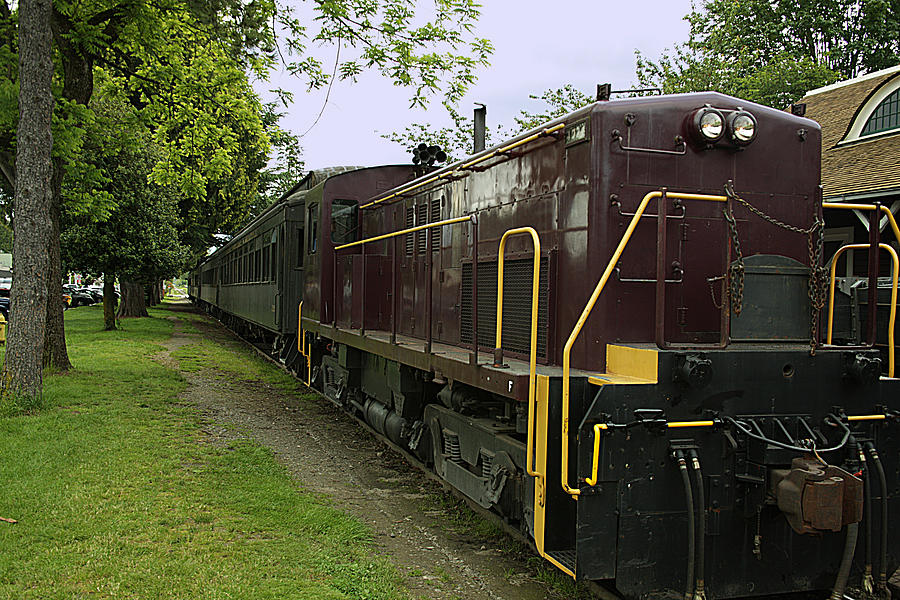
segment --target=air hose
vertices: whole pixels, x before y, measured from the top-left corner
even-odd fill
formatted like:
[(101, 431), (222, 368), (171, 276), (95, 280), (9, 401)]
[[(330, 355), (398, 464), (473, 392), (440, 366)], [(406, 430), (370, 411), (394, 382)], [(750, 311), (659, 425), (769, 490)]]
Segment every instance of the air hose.
[(858, 523), (847, 524), (846, 533), (845, 545), (835, 585), (829, 600), (842, 600), (848, 579), (857, 541), (858, 531)]
[(886, 592), (887, 588), (887, 580), (886, 576), (887, 562), (887, 537), (888, 529), (887, 525), (888, 515), (888, 491), (885, 474), (883, 467), (876, 449), (872, 444), (868, 444), (869, 453), (876, 470), (878, 476), (882, 494), (881, 505), (881, 515), (880, 558), (878, 580), (878, 586), (882, 592)]
[(865, 557), (865, 566), (862, 584), (864, 589), (867, 594), (871, 594), (874, 590), (874, 584), (872, 572), (872, 483), (868, 464), (864, 450), (861, 447), (858, 452), (864, 478), (864, 492), (865, 536), (866, 540)]
[(695, 452), (691, 451), (692, 464), (696, 488), (697, 509), (696, 524), (696, 588), (694, 594), (694, 600), (705, 600), (705, 577), (704, 573), (705, 567), (705, 510), (706, 510), (704, 485), (699, 458)]
[(680, 450), (675, 450), (674, 457), (677, 461), (684, 487), (686, 502), (688, 525), (688, 544), (687, 555), (686, 584), (684, 600), (692, 600), (694, 593), (695, 542), (695, 520), (692, 488), (684, 453)]

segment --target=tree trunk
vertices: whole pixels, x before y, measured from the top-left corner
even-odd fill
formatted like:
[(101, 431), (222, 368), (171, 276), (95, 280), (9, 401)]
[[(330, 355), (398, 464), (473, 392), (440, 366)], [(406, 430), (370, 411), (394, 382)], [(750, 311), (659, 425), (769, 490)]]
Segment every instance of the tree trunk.
[(51, 206), (49, 212), (51, 227), (49, 247), (47, 326), (43, 359), (43, 365), (62, 372), (68, 371), (72, 366), (68, 356), (65, 335), (62, 296), (62, 284), (60, 238), (60, 223), (61, 189), (64, 170), (63, 160), (55, 159), (53, 163)]
[(148, 317), (145, 299), (144, 286), (138, 283), (126, 281), (120, 281), (121, 295), (121, 299), (118, 312), (118, 317), (122, 318), (133, 317)]
[[(62, 182), (65, 170), (65, 158), (55, 158), (53, 162), (52, 194), (49, 214), (51, 219), (51, 237), (49, 241), (49, 279), (46, 340), (43, 356), (43, 364), (62, 371), (68, 370), (72, 366), (67, 353), (61, 297), (62, 291), (62, 273), (60, 251), (60, 217), (62, 198)], [(51, 19), (47, 26), (55, 35), (63, 67), (63, 82), (62, 97), (87, 107), (92, 95), (94, 82), (92, 61), (88, 56), (73, 40), (69, 35), (72, 31), (71, 23), (60, 11), (51, 12)]]
[(51, 152), (52, 146), (51, 123), (53, 100), (50, 87), (52, 74), (50, 24), (51, 0), (19, 0), (19, 121), (17, 133), (15, 212), (15, 232), (13, 250), (15, 276), (12, 283), (10, 312), (12, 325), (8, 335), (2, 383), (5, 393), (35, 399), (42, 393), (42, 365), (47, 305), (48, 248), (51, 229), (49, 214), (51, 197)]
[(116, 321), (115, 304), (116, 300), (115, 295), (115, 284), (114, 286), (115, 276), (113, 273), (104, 273), (103, 299), (104, 327), (105, 330), (115, 330), (117, 327)]

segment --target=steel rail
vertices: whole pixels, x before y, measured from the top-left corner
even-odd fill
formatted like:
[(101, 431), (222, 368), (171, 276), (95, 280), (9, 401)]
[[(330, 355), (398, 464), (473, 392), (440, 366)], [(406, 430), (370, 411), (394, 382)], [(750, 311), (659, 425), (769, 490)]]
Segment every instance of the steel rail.
[(382, 198), (374, 200), (360, 206), (363, 209), (379, 204), (425, 186), (431, 183), (457, 175), (459, 171), (468, 169), (477, 164), (501, 154), (558, 131), (566, 127), (565, 123), (558, 124), (544, 129), (536, 133), (476, 157), (456, 167), (450, 167), (438, 174), (418, 183), (412, 183)]
[(498, 263), (498, 272), (496, 320), (496, 340), (494, 356), (494, 366), (502, 366), (502, 328), (505, 250), (507, 240), (514, 235), (530, 234), (534, 250), (533, 267), (532, 298), (531, 318), (529, 372), (529, 378), (526, 459), (526, 471), (529, 476), (538, 477), (542, 475), (534, 469), (533, 459), (534, 445), (534, 420), (536, 377), (538, 308), (538, 296), (540, 277), (541, 244), (538, 233), (534, 228), (526, 226), (508, 230), (502, 236), (499, 244)]
[[(570, 365), (570, 354), (576, 340), (593, 309), (598, 299), (650, 201), (662, 197), (663, 191), (654, 191), (646, 194), (638, 207), (600, 279), (574, 327), (564, 347), (563, 354), (562, 393), (562, 442), (561, 483), (564, 491), (572, 497), (577, 497), (582, 492), (577, 488), (571, 488), (568, 483), (569, 435)], [(668, 192), (665, 194), (667, 198), (727, 203), (727, 196)]]
[[(888, 252), (892, 259), (892, 277), (891, 304), (888, 327), (888, 377), (894, 378), (895, 366), (894, 326), (895, 328), (897, 298), (898, 292), (898, 277), (900, 277), (900, 261), (896, 252), (890, 245), (881, 243), (879, 247)], [(843, 246), (836, 251), (833, 257), (830, 272), (829, 304), (828, 315), (827, 344), (832, 346), (833, 331), (834, 303), (837, 261), (846, 250), (868, 248), (870, 244), (852, 244)]]

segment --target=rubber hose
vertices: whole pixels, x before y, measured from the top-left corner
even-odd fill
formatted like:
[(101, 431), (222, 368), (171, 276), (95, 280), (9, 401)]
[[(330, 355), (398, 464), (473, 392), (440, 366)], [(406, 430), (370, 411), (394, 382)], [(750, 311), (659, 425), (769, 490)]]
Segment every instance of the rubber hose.
[(879, 585), (884, 590), (887, 584), (886, 572), (887, 566), (888, 502), (888, 492), (885, 473), (877, 451), (874, 446), (869, 444), (869, 452), (876, 469), (880, 484), (882, 496), (881, 503), (881, 528), (879, 576)]
[(858, 533), (858, 523), (847, 524), (846, 533), (845, 545), (835, 585), (829, 600), (842, 600), (849, 576), (851, 565), (855, 551)]
[(869, 465), (865, 458), (865, 452), (860, 451), (860, 456), (863, 463), (864, 483), (864, 501), (865, 523), (865, 532), (866, 542), (865, 555), (864, 588), (867, 593), (871, 593), (872, 565), (872, 484)]
[(684, 597), (685, 600), (692, 600), (694, 592), (695, 545), (695, 529), (694, 508), (692, 488), (688, 471), (684, 455), (681, 451), (676, 451), (675, 456), (677, 460), (683, 483), (685, 493), (688, 523), (688, 542), (686, 576), (686, 589)]
[(701, 468), (699, 458), (694, 454), (692, 457), (693, 472), (696, 485), (697, 512), (696, 521), (696, 566), (695, 570), (696, 576), (696, 591), (694, 595), (695, 600), (704, 600), (705, 598), (705, 531), (705, 512), (706, 508), (705, 499), (705, 493)]

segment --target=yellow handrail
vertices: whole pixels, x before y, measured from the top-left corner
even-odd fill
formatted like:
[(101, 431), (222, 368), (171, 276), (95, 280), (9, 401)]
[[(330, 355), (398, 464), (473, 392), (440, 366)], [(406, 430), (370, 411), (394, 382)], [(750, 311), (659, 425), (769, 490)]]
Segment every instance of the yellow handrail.
[[(888, 377), (894, 377), (895, 354), (894, 341), (894, 332), (898, 287), (898, 276), (900, 276), (900, 260), (894, 249), (889, 244), (879, 244), (880, 248), (888, 252), (892, 259), (892, 283), (891, 304), (888, 328)], [(844, 251), (851, 249), (860, 249), (869, 248), (871, 244), (851, 244), (839, 248), (833, 257), (830, 272), (829, 308), (828, 315), (827, 345), (832, 345), (835, 284), (836, 280), (836, 267), (838, 259)]]
[[(879, 206), (872, 204), (839, 203), (823, 202), (823, 208), (832, 208), (856, 210), (876, 210)], [(880, 205), (880, 208), (885, 214), (888, 219), (896, 239), (900, 242), (900, 229), (892, 212), (887, 206)]]
[(303, 302), (301, 299), (298, 309), (298, 350), (302, 356), (306, 359), (308, 375), (307, 380), (307, 386), (311, 388), (311, 359), (310, 354), (306, 352), (305, 332), (302, 327), (302, 308)]
[[(594, 437), (591, 475), (584, 480), (589, 486), (593, 486), (597, 485), (599, 474), (600, 437), (602, 432), (611, 428), (609, 424), (600, 423), (594, 425), (593, 431)], [(666, 428), (712, 427), (716, 426), (716, 422), (712, 420), (700, 420), (696, 421), (673, 421), (665, 423)]]
[[(569, 487), (568, 480), (569, 420), (569, 405), (570, 383), (569, 379), (571, 350), (578, 336), (630, 239), (647, 206), (651, 200), (662, 197), (663, 193), (658, 190), (645, 195), (633, 216), (622, 238), (570, 335), (563, 350), (562, 397), (562, 444), (561, 481), (564, 491), (574, 497), (580, 495), (580, 489)], [(665, 197), (674, 199), (719, 202), (727, 202), (727, 197), (717, 195), (691, 194), (675, 192), (667, 192)]]
[(595, 424), (593, 429), (594, 439), (593, 449), (592, 470), (591, 476), (584, 481), (590, 486), (594, 486), (597, 484), (599, 477), (599, 465), (600, 443), (601, 431), (608, 429), (607, 424)]
[(513, 235), (530, 234), (534, 248), (530, 347), (529, 370), (529, 377), (526, 460), (526, 471), (529, 476), (535, 477), (541, 475), (533, 468), (534, 432), (534, 408), (536, 377), (537, 334), (538, 314), (538, 293), (539, 289), (541, 248), (538, 232), (533, 227), (522, 227), (507, 230), (501, 238), (499, 247), (498, 264), (498, 279), (496, 343), (495, 347), (499, 352), (502, 347), (502, 328), (505, 248), (507, 239)]
[(886, 420), (887, 416), (884, 414), (876, 414), (872, 415), (863, 415), (847, 416), (847, 420), (850, 422), (858, 421), (871, 420)]
[(519, 147), (532, 141), (560, 130), (565, 127), (565, 123), (560, 123), (522, 139), (488, 152), (454, 168), (449, 167), (440, 173), (423, 181), (405, 186), (387, 196), (367, 203), (360, 206), (361, 210), (399, 196), (439, 180), (456, 175), (460, 170), (464, 170), (495, 156)]
[(334, 247), (336, 251), (351, 247), (382, 240), (426, 229), (472, 220), (472, 216), (464, 216), (421, 225), (410, 228), (357, 241)]

